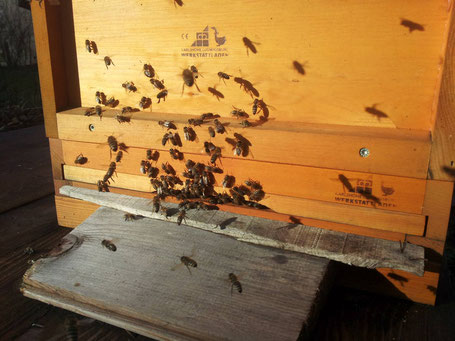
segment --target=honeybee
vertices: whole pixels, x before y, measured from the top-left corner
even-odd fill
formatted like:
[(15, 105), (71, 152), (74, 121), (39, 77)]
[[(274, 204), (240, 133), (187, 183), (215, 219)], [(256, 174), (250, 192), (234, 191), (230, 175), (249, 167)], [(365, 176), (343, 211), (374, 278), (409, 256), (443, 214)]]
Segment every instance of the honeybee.
[(175, 175), (176, 173), (173, 167), (167, 162), (164, 164), (163, 162), (161, 166), (162, 170), (167, 174), (170, 174)]
[(250, 187), (255, 190), (260, 190), (262, 189), (262, 185), (257, 181), (256, 181), (249, 179), (244, 182), (245, 184), (246, 185)]
[(156, 212), (157, 214), (160, 209), (161, 204), (160, 203), (161, 201), (159, 196), (157, 195), (155, 195), (152, 201), (155, 214)]
[(203, 113), (202, 115), (201, 113), (200, 119), (202, 120), (213, 119), (219, 117), (219, 115), (216, 115), (212, 113)]
[(248, 127), (251, 127), (252, 125), (248, 120), (244, 120), (242, 122), (241, 120), (240, 126), (241, 124), (244, 128)]
[(186, 211), (183, 209), (184, 210), (180, 210), (180, 212), (177, 218), (177, 224), (180, 225), (181, 225), (182, 221), (184, 220), (186, 215)]
[(104, 240), (100, 243), (109, 250), (115, 252), (117, 249), (116, 245), (111, 241), (107, 240)]
[(100, 121), (102, 117), (102, 110), (101, 106), (97, 105), (96, 105), (95, 109), (95, 113), (100, 117)]
[(213, 164), (215, 164), (217, 159), (221, 157), (221, 149), (218, 147), (217, 146), (214, 152), (211, 157), (210, 162)]
[(131, 119), (131, 117), (123, 115), (124, 114), (118, 114), (117, 112), (116, 116), (116, 120), (121, 124), (122, 123), (126, 123), (124, 122), (130, 123)]
[(265, 193), (262, 189), (258, 189), (256, 190), (250, 194), (249, 199), (250, 197), (250, 200), (258, 202), (259, 201), (263, 199), (265, 195)]
[(184, 136), (185, 140), (190, 141), (194, 141), (196, 138), (196, 134), (192, 127), (186, 127), (186, 126), (183, 128), (184, 132)]
[(112, 177), (115, 172), (116, 175), (116, 164), (115, 162), (111, 162), (109, 166), (108, 170), (103, 179), (104, 182), (108, 182), (111, 177), (112, 179)]
[(111, 136), (108, 137), (107, 142), (111, 153), (113, 152), (117, 152), (118, 148), (118, 143), (115, 137), (111, 135)]
[(190, 70), (191, 70), (193, 74), (195, 79), (197, 79), (199, 75), (199, 74), (198, 70), (196, 66), (192, 65), (190, 68)]
[(118, 104), (118, 99), (117, 101), (114, 97), (110, 97), (109, 100), (108, 99), (105, 103), (105, 106), (114, 107)]
[(156, 89), (161, 90), (165, 89), (164, 82), (164, 80), (161, 80), (161, 81), (157, 79), (153, 78), (149, 80), (151, 81), (150, 82)]
[(195, 126), (200, 126), (205, 122), (201, 119), (196, 119), (190, 118), (192, 119), (188, 119), (188, 124)]
[(152, 149), (148, 149), (146, 152), (146, 156), (148, 160), (150, 160), (157, 161), (159, 157), (159, 152), (157, 151), (152, 151)]
[(258, 113), (258, 107), (259, 101), (257, 98), (255, 99), (254, 100), (252, 108), (252, 114), (255, 115)]
[(242, 109), (237, 108), (233, 106), (233, 109), (235, 109), (231, 111), (231, 115), (232, 115), (238, 119), (239, 118), (248, 118), (248, 114)]
[(224, 80), (223, 81), (226, 85), (225, 80), (229, 80), (231, 76), (232, 77), (234, 76), (230, 75), (229, 75), (223, 72), (218, 72), (218, 76), (220, 80)]
[(243, 145), (242, 141), (238, 140), (237, 140), (234, 150), (234, 155), (237, 156), (241, 156), (243, 153)]
[(158, 121), (158, 124), (163, 127), (167, 128), (168, 130), (172, 129), (176, 130), (177, 128), (175, 124), (174, 125), (173, 121)]
[(98, 180), (97, 185), (99, 193), (100, 192), (109, 192), (108, 185), (105, 181), (101, 180)]
[(90, 39), (89, 41), (88, 38), (85, 42), (85, 45), (87, 52), (91, 53), (92, 51)]
[(223, 188), (231, 188), (233, 186), (235, 179), (233, 176), (229, 175), (225, 175), (224, 180), (223, 178), (222, 184)]
[(149, 178), (156, 178), (158, 176), (159, 170), (157, 167), (152, 167), (152, 166), (147, 170), (147, 174)]
[(137, 91), (137, 87), (135, 86), (133, 82), (131, 82), (127, 81), (122, 84), (123, 89), (124, 88), (130, 92), (135, 92)]
[(176, 160), (182, 160), (183, 158), (183, 154), (179, 151), (176, 149), (171, 148), (169, 151), (172, 158)]
[(221, 134), (223, 134), (225, 132), (225, 128), (223, 124), (217, 119), (216, 119), (212, 122), (214, 122), (215, 126), (216, 133)]
[(77, 164), (83, 165), (83, 164), (87, 163), (88, 160), (86, 156), (85, 158), (82, 153), (78, 155), (75, 160), (74, 163)]
[(150, 162), (146, 161), (147, 160), (142, 160), (140, 164), (140, 171), (142, 174), (146, 174), (148, 170), (149, 170), (151, 166)]
[(182, 75), (183, 81), (182, 92), (182, 96), (183, 94), (185, 85), (189, 87), (192, 87), (194, 84), (199, 92), (200, 92), (200, 90), (197, 84), (196, 85), (194, 74), (192, 70), (187, 68), (188, 69), (183, 70)]
[(217, 148), (216, 147), (213, 143), (209, 142), (205, 141), (207, 142), (204, 142), (204, 147), (205, 153), (210, 155), (212, 151), (213, 151)]
[(158, 102), (159, 104), (162, 98), (165, 101), (168, 94), (168, 89), (167, 91), (166, 89), (161, 91), (157, 94)]
[(115, 65), (110, 57), (106, 56), (105, 55), (104, 60), (106, 68), (107, 70), (108, 68), (111, 64), (114, 66), (115, 66)]
[(95, 99), (98, 104), (103, 104), (101, 92), (97, 91), (96, 90)]
[(220, 174), (224, 172), (223, 171), (221, 168), (208, 165), (205, 166), (205, 171), (209, 172), (216, 173)]
[(143, 71), (145, 76), (151, 78), (155, 77), (155, 71), (153, 67), (149, 64), (144, 64), (143, 67)]
[(123, 156), (123, 151), (119, 150), (121, 151), (118, 151), (116, 157), (115, 162), (121, 162), (121, 160)]
[(211, 138), (215, 137), (215, 131), (213, 127), (208, 127), (208, 130), (210, 137), (213, 137)]
[(192, 169), (196, 164), (195, 162), (190, 159), (188, 159), (185, 164), (187, 168), (188, 169)]
[(94, 114), (94, 107), (89, 107), (91, 108), (87, 108), (85, 111), (85, 115), (84, 113), (85, 116), (90, 116)]
[(143, 96), (140, 101), (139, 104), (139, 108), (142, 109), (142, 110), (147, 108), (150, 107), (151, 103), (151, 99), (147, 97)]
[(187, 256), (182, 256), (181, 258), (180, 256), (181, 263), (185, 265), (190, 273), (191, 274), (190, 266), (191, 267), (196, 268), (197, 266), (197, 262), (191, 258)]
[(132, 221), (140, 219), (141, 218), (137, 215), (129, 213), (125, 213), (124, 216), (124, 220), (127, 221)]
[(231, 296), (232, 294), (234, 286), (238, 292), (241, 293), (243, 292), (241, 284), (239, 281), (237, 277), (234, 273), (229, 273), (229, 275), (228, 276), (231, 283)]

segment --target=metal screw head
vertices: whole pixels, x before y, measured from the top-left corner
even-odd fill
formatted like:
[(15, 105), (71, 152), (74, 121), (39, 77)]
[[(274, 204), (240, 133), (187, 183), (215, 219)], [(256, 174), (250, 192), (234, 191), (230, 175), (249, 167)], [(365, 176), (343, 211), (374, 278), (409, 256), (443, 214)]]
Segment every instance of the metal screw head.
[(89, 125), (89, 130), (92, 131), (96, 130), (95, 129), (95, 126), (92, 124)]
[(368, 148), (363, 147), (363, 149), (362, 147), (359, 151), (360, 156), (364, 158), (368, 157), (370, 154), (370, 152)]

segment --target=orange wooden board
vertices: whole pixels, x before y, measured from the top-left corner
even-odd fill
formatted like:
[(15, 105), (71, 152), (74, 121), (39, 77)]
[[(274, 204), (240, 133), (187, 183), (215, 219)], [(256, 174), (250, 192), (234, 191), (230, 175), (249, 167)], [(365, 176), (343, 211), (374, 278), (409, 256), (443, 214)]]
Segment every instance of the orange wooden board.
[[(223, 158), (220, 165), (224, 172), (223, 174), (214, 174), (217, 185), (221, 186), (223, 179), (226, 174), (234, 176), (238, 185), (249, 179), (253, 179), (262, 183), (266, 193), (287, 196), (319, 200), (344, 204), (411, 213), (421, 214), (426, 182), (425, 180), (337, 170), (299, 166), (295, 165), (259, 162), (254, 160), (239, 158)], [(67, 141), (62, 141), (63, 161), (66, 165), (75, 165), (74, 161), (81, 152), (88, 160), (82, 167), (106, 171), (111, 161), (108, 145)], [(117, 170), (122, 173), (147, 177), (140, 172), (140, 161), (146, 159), (146, 148), (129, 148), (121, 161), (117, 165)], [(185, 160), (181, 162), (173, 160), (167, 150), (160, 150), (158, 162), (154, 165), (160, 169), (160, 174), (164, 173), (161, 169), (161, 164), (169, 162), (177, 172), (180, 178), (184, 178), (180, 175), (185, 169)], [(209, 157), (198, 154), (191, 154), (186, 153), (184, 158), (207, 164)], [(338, 178), (340, 174), (349, 179), (356, 192), (349, 192)], [(366, 198), (357, 192), (371, 188), (373, 195), (378, 198), (379, 203), (375, 203), (371, 198)]]
[[(445, 36), (449, 14), (449, 4), (446, 0), (427, 1), (385, 0), (377, 2), (350, 0), (341, 2), (325, 1), (276, 0), (262, 1), (207, 1), (199, 0), (185, 1), (183, 6), (176, 6), (173, 1), (152, 0), (148, 1), (128, 0), (94, 1), (75, 0), (73, 6), (82, 106), (94, 105), (94, 92), (98, 90), (117, 97), (123, 105), (136, 106), (142, 95), (154, 98), (154, 109), (166, 112), (197, 114), (201, 111), (215, 111), (227, 116), (233, 105), (246, 109), (250, 108), (252, 100), (232, 79), (221, 83), (216, 73), (220, 71), (246, 79), (257, 89), (259, 97), (275, 108), (271, 116), (274, 120), (320, 123), (407, 128), (429, 130), (431, 126), (431, 111), (439, 81), (441, 58), (445, 48)], [(151, 63), (170, 92), (165, 103), (156, 104), (156, 92), (141, 71), (143, 63)], [(201, 93), (192, 87), (182, 95), (182, 70), (195, 64), (202, 74), (197, 80)], [(365, 107), (375, 105), (389, 117), (379, 118), (366, 112)], [(126, 93), (120, 84), (132, 80), (138, 88), (137, 93)], [(96, 41), (98, 54), (88, 53), (85, 47), (85, 39)], [(257, 53), (247, 52), (242, 37), (254, 41)], [(214, 86), (225, 97), (218, 100), (207, 89)], [(418, 28), (412, 31), (401, 23), (403, 19), (414, 22)], [(293, 68), (293, 60), (304, 66), (305, 74), (300, 74)], [(104, 56), (110, 56), (114, 64), (107, 69), (103, 60)], [(199, 42), (208, 46), (191, 46)]]
[[(159, 149), (163, 149), (161, 142), (166, 130), (158, 125), (159, 120), (174, 120), (183, 144), (179, 151), (204, 155), (203, 142), (210, 141), (222, 148), (222, 156), (227, 157), (290, 164), (296, 164), (317, 167), (410, 177), (426, 179), (430, 145), (429, 132), (365, 127), (354, 127), (330, 125), (311, 125), (300, 123), (268, 122), (264, 125), (247, 128), (242, 128), (236, 119), (220, 119), (226, 126), (226, 133), (210, 138), (207, 128), (214, 123), (207, 123), (194, 129), (197, 135), (196, 142), (188, 142), (184, 140), (183, 127), (188, 125), (187, 120), (195, 116), (137, 112), (133, 114), (130, 123), (119, 124), (114, 117), (120, 111), (114, 110), (103, 111), (102, 121), (96, 116), (84, 116), (85, 108), (78, 108), (58, 113), (57, 120), (60, 139), (68, 140), (101, 143), (107, 144), (107, 136), (112, 135), (128, 146)], [(234, 156), (232, 146), (224, 140), (228, 137), (232, 139), (237, 132), (250, 142), (249, 154), (246, 158)], [(359, 155), (359, 150), (364, 147), (369, 149), (370, 155), (364, 158)], [(88, 129), (92, 124), (92, 130)]]

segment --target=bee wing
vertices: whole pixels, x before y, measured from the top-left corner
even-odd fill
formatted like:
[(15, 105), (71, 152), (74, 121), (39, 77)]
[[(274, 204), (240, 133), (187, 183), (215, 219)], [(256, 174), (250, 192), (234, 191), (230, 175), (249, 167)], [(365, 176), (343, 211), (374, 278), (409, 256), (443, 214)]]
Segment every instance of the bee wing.
[(179, 263), (175, 265), (171, 268), (171, 271), (175, 271), (176, 270), (185, 264), (181, 263)]

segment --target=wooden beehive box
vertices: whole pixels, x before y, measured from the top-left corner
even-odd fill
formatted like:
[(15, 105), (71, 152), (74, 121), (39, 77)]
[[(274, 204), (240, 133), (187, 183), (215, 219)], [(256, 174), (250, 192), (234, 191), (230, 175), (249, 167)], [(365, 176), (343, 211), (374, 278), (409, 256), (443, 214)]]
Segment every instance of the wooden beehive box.
[[(146, 197), (153, 197), (150, 179), (139, 171), (149, 147), (160, 152), (158, 167), (167, 161), (181, 174), (186, 159), (208, 164), (210, 157), (204, 153), (203, 142), (209, 141), (222, 148), (222, 157), (217, 163), (225, 172), (215, 175), (218, 192), (225, 174), (234, 176), (238, 185), (250, 178), (261, 182), (266, 193), (261, 203), (271, 208), (265, 211), (225, 204), (221, 209), (287, 221), (293, 217), (308, 225), (422, 245), (428, 249), (428, 268), (423, 277), (386, 269), (377, 269), (409, 298), (426, 303), (434, 303), (451, 202), (454, 151), (451, 133), (455, 125), (453, 117), (454, 59), (453, 45), (455, 34), (451, 1), (331, 1), (227, 1), (117, 0), (105, 1), (59, 1), (32, 2), (43, 104), (52, 153), (58, 218), (61, 226), (76, 226), (96, 209), (95, 205), (57, 195), (64, 183), (94, 189), (112, 161), (106, 137), (112, 135), (129, 147), (117, 167), (118, 176), (111, 185), (111, 191)], [(194, 142), (184, 141), (183, 127), (188, 125), (188, 120), (206, 112), (217, 113), (227, 132), (210, 139), (207, 123), (194, 128), (198, 137)], [(160, 141), (167, 130), (158, 125), (159, 120), (173, 120), (182, 140), (183, 161), (172, 161), (167, 144), (164, 148)], [(103, 116), (84, 116), (86, 109), (94, 106), (97, 90), (120, 102), (114, 109), (103, 106)], [(125, 105), (137, 108), (143, 95), (152, 99), (151, 107), (132, 113), (131, 122), (120, 124), (115, 117)], [(158, 103), (158, 92), (143, 73), (143, 64), (151, 64), (169, 93)], [(237, 157), (226, 138), (234, 139), (237, 133), (250, 143), (249, 152)], [(195, 85), (183, 88), (182, 71), (193, 65), (200, 71)], [(234, 107), (246, 110), (253, 126), (245, 128), (230, 114)], [(75, 165), (74, 160), (81, 152), (89, 161), (83, 165)], [(86, 39), (96, 43), (97, 53), (86, 51)], [(254, 99), (261, 100), (262, 108), (256, 115), (252, 114)], [(121, 86), (126, 82), (133, 82), (138, 91), (130, 92)], [(231, 75), (230, 79), (219, 79), (218, 71)], [(106, 55), (113, 61), (108, 67), (104, 60)]]

